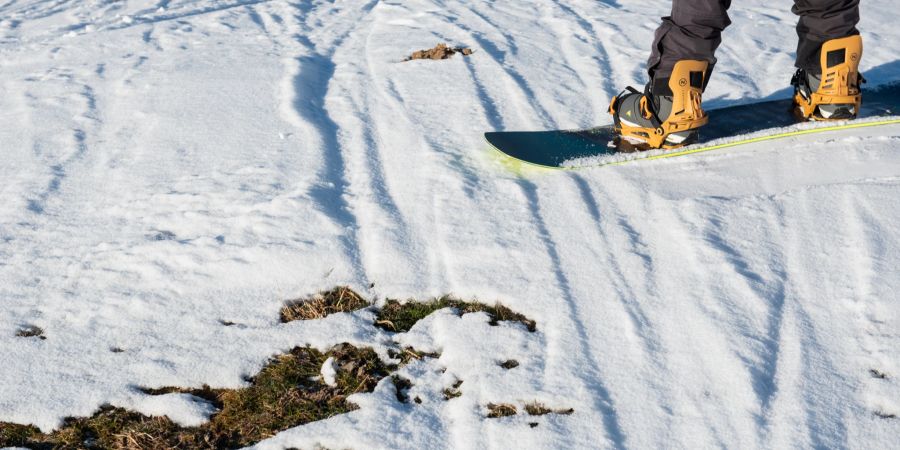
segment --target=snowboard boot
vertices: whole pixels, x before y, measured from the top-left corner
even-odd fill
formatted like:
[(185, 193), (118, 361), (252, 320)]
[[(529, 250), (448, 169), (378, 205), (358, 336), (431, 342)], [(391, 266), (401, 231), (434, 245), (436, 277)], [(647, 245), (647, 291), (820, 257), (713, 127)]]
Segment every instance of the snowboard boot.
[(645, 150), (653, 148), (675, 148), (695, 142), (698, 137), (697, 129), (708, 122), (708, 117), (701, 107), (701, 96), (706, 83), (708, 65), (706, 61), (684, 60), (677, 62), (670, 77), (666, 79), (656, 79), (647, 84), (643, 93), (630, 87), (612, 99), (609, 110), (613, 117), (617, 143), (627, 144), (635, 150)]
[(806, 120), (843, 120), (855, 118), (859, 112), (861, 104), (860, 84), (866, 82), (858, 70), (859, 63), (862, 56), (862, 38), (856, 35), (843, 38), (830, 40), (824, 43), (821, 50), (821, 74), (814, 74), (799, 68), (791, 81), (795, 88), (794, 101), (794, 112), (800, 118)]

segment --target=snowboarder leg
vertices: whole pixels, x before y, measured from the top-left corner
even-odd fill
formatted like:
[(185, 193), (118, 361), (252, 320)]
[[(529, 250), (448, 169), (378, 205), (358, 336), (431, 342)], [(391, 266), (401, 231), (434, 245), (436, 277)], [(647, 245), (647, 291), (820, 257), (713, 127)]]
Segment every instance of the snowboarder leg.
[[(648, 63), (650, 80), (642, 92), (630, 87), (611, 100), (610, 110), (618, 136), (635, 144), (638, 149), (680, 147), (696, 140), (699, 128), (708, 121), (699, 100), (716, 63), (715, 51), (721, 42), (721, 33), (731, 23), (727, 13), (731, 0), (673, 0), (672, 12), (657, 30)], [(793, 11), (801, 17), (797, 27), (799, 39), (796, 65), (798, 70), (794, 77), (796, 113), (803, 119), (843, 119), (856, 117), (861, 99), (859, 88), (862, 78), (857, 71), (862, 52), (861, 40), (855, 27), (859, 19), (858, 0), (795, 0)]]
[(671, 15), (663, 18), (663, 22), (656, 32), (648, 65), (650, 81), (641, 92), (630, 87), (612, 100), (610, 109), (618, 135), (634, 145), (637, 149), (656, 148), (673, 148), (694, 142), (698, 135), (696, 130), (707, 122), (707, 117), (701, 106), (701, 96), (716, 60), (714, 54), (721, 41), (721, 32), (731, 23), (726, 11), (730, 5), (730, 0), (673, 0)]

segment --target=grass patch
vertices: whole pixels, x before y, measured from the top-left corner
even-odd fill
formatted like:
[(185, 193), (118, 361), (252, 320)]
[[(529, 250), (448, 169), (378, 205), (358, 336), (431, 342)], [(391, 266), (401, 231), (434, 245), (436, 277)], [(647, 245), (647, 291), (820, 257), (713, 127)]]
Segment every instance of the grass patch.
[[(0, 422), (0, 447), (13, 446), (41, 449), (74, 449), (93, 448), (126, 449), (230, 449), (251, 445), (287, 429), (354, 410), (356, 406), (346, 400), (346, 396), (360, 392), (371, 392), (379, 381), (389, 376), (396, 389), (398, 401), (420, 403), (422, 399), (408, 395), (413, 382), (394, 373), (398, 367), (383, 363), (372, 349), (341, 344), (324, 353), (308, 347), (298, 347), (285, 354), (272, 358), (256, 376), (247, 379), (249, 386), (241, 389), (230, 389), (165, 387), (141, 389), (146, 395), (190, 394), (215, 406), (218, 411), (207, 423), (197, 427), (182, 427), (165, 417), (153, 417), (111, 406), (103, 406), (92, 417), (68, 418), (58, 430), (45, 434), (33, 426)], [(536, 328), (535, 322), (498, 304), (492, 306), (476, 302), (466, 302), (446, 296), (423, 303), (389, 300), (377, 314), (375, 326), (394, 332), (406, 332), (417, 322), (440, 308), (454, 308), (459, 315), (484, 311), (489, 317), (491, 326), (503, 321), (520, 322), (532, 333)], [(305, 298), (287, 302), (279, 313), (282, 322), (320, 319), (337, 312), (347, 312), (369, 307), (371, 303), (347, 287), (340, 287)], [(402, 365), (425, 358), (438, 358), (439, 354), (422, 352), (409, 348), (395, 348), (388, 353)], [(321, 367), (328, 357), (333, 357), (337, 373), (335, 387), (327, 386), (321, 378)], [(517, 414), (516, 406), (508, 404), (488, 404), (488, 417), (502, 417)], [(16, 332), (16, 336), (46, 339), (41, 328), (27, 325)], [(461, 396), (460, 380), (442, 392), (447, 400)], [(500, 365), (511, 369), (519, 364), (510, 359)], [(109, 347), (110, 352), (119, 353), (126, 351), (119, 347)], [(220, 320), (223, 326), (235, 326), (235, 322)]]
[(498, 404), (490, 403), (487, 405), (488, 411), (487, 418), (497, 418), (515, 415), (517, 414), (517, 409), (514, 405), (508, 404)]
[(285, 323), (297, 320), (309, 320), (320, 319), (334, 313), (355, 311), (366, 307), (370, 304), (353, 290), (347, 287), (338, 287), (329, 291), (321, 292), (305, 299), (298, 299), (289, 301), (281, 308), (280, 315), (281, 321)]
[(438, 310), (446, 308), (453, 308), (461, 315), (476, 312), (486, 312), (490, 318), (490, 325), (496, 326), (500, 321), (509, 321), (522, 323), (529, 331), (534, 332), (536, 328), (536, 322), (521, 314), (517, 313), (498, 303), (492, 306), (477, 302), (466, 302), (449, 296), (445, 296), (426, 302), (411, 302), (401, 303), (396, 300), (388, 300), (384, 306), (378, 312), (375, 325), (386, 330), (396, 332), (408, 332), (415, 323)]
[[(143, 389), (146, 394), (159, 395), (177, 392), (195, 395), (216, 405), (220, 410), (208, 423), (198, 427), (181, 427), (164, 417), (151, 417), (119, 408), (105, 407), (89, 418), (70, 418), (55, 432), (43, 434), (36, 427), (0, 423), (0, 446), (20, 446), (34, 448), (198, 449), (240, 448), (257, 442), (289, 428), (355, 410), (356, 406), (346, 401), (348, 395), (359, 392), (370, 392), (381, 379), (389, 375), (389, 370), (371, 349), (359, 349), (343, 343), (324, 354), (312, 348), (295, 348), (290, 353), (276, 357), (257, 375), (251, 379), (251, 386), (238, 390), (204, 388), (196, 389), (171, 388)], [(327, 386), (319, 378), (321, 366), (329, 356), (334, 357), (338, 371), (336, 388)]]
[(0, 422), (0, 446), (9, 447), (17, 446), (21, 447), (28, 443), (33, 436), (40, 434), (40, 430), (35, 427), (30, 425), (23, 425)]

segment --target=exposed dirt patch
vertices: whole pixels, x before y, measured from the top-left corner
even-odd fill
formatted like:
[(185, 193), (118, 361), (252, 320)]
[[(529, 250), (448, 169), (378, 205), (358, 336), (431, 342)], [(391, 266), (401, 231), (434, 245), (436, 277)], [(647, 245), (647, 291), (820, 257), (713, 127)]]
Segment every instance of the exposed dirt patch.
[(473, 52), (471, 49), (463, 47), (450, 47), (443, 43), (441, 43), (431, 49), (421, 50), (414, 52), (403, 61), (406, 61), (428, 59), (433, 60), (440, 60), (447, 59), (458, 53), (464, 56), (470, 56)]
[(349, 312), (368, 307), (369, 303), (353, 290), (347, 287), (338, 287), (330, 291), (321, 292), (308, 298), (288, 301), (282, 308), (280, 312), (281, 321), (285, 323), (297, 320), (311, 320), (320, 319), (337, 312)]

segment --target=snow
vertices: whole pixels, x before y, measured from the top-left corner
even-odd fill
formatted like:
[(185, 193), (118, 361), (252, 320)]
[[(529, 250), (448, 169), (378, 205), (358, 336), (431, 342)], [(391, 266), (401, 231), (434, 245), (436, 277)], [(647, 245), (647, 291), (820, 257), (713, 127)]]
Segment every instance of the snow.
[(337, 373), (333, 357), (328, 357), (324, 362), (320, 370), (323, 381), (328, 385), (333, 387), (337, 385), (336, 378)]
[(187, 427), (198, 426), (208, 421), (210, 415), (216, 411), (212, 404), (188, 394), (172, 393), (158, 396), (143, 396), (135, 401), (134, 410), (149, 416), (156, 416), (167, 415), (174, 423)]
[[(0, 1), (0, 355), (0, 420), (54, 429), (65, 416), (84, 416), (107, 403), (196, 425), (212, 412), (208, 404), (182, 395), (146, 396), (139, 387), (239, 387), (274, 354), (307, 344), (323, 350), (342, 342), (385, 350), (399, 344), (442, 353), (401, 368), (421, 403), (400, 403), (388, 378), (371, 393), (352, 396), (361, 409), (280, 433), (258, 448), (329, 448), (822, 447), (888, 448), (896, 445), (900, 421), (875, 414), (900, 414), (900, 274), (900, 125), (805, 136), (679, 158), (562, 173), (513, 174), (482, 143), (482, 130), (577, 128), (608, 122), (607, 101), (627, 84), (640, 85), (652, 31), (670, 3), (664, 0), (406, 1), (56, 1)], [(735, 3), (706, 101), (711, 108), (787, 94), (797, 20), (785, 6), (750, 0)], [(347, 283), (370, 298), (425, 298), (448, 293), (503, 304), (538, 321), (534, 334), (511, 322), (489, 327), (483, 314), (437, 313), (399, 336), (372, 327), (372, 311), (280, 324), (277, 311), (284, 301)], [(892, 0), (863, 3), (864, 71), (872, 86), (900, 79), (898, 12)], [(409, 53), (443, 42), (472, 47), (472, 56), (400, 63)], [(527, 416), (521, 407), (532, 401), (576, 411), (570, 415)], [(485, 419), (487, 403), (513, 403), (519, 415)], [(17, 337), (17, 329), (39, 326), (47, 339)], [(441, 391), (461, 380), (461, 396), (445, 402)], [(498, 364), (510, 358), (521, 364), (507, 371)]]

